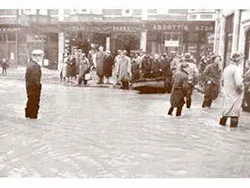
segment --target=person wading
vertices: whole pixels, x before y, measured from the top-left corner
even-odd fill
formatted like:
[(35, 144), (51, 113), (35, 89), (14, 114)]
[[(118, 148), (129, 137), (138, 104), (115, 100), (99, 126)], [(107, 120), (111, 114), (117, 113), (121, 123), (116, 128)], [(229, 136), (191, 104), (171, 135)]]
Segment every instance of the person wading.
[(42, 76), (41, 68), (39, 64), (41, 64), (44, 54), (45, 53), (41, 50), (36, 50), (32, 51), (32, 58), (28, 63), (27, 65), (25, 77), (26, 85), (27, 98), (28, 98), (25, 110), (25, 116), (26, 118), (37, 119), (38, 112), (39, 108), (40, 98), (42, 85), (41, 82), (41, 74)]
[(242, 105), (244, 93), (243, 76), (243, 71), (241, 67), (239, 66), (243, 58), (243, 54), (239, 52), (236, 52), (232, 54), (230, 63), (229, 64), (224, 70), (223, 75), (222, 82), (224, 93), (223, 91), (224, 95), (223, 107), (222, 116), (219, 121), (220, 125), (225, 126), (228, 118), (231, 118), (230, 127), (237, 127)]
[(176, 115), (177, 116), (181, 116), (183, 106), (185, 103), (184, 97), (185, 97), (186, 90), (188, 83), (188, 74), (184, 69), (185, 64), (181, 64), (180, 67), (181, 68), (177, 70), (173, 77), (173, 85), (170, 98), (171, 107), (169, 108), (168, 115), (172, 115), (174, 108), (177, 108)]
[(216, 55), (215, 54), (212, 58), (212, 63), (207, 66), (203, 73), (203, 77), (205, 82), (205, 86), (204, 99), (202, 105), (203, 109), (205, 107), (209, 107), (210, 109), (213, 100), (214, 100), (218, 97), (220, 84), (221, 71), (219, 67), (219, 63), (221, 62), (221, 57)]

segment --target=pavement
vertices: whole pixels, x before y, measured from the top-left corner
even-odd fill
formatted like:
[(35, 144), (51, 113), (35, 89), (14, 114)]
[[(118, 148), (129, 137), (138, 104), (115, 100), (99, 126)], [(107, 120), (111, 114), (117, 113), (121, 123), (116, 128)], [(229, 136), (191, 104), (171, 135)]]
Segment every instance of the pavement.
[(58, 71), (43, 69), (43, 86), (40, 104), (39, 116), (37, 120), (24, 119), (24, 111), (26, 100), (24, 77), (25, 69), (21, 67), (17, 69), (9, 69), (7, 77), (0, 75), (0, 111), (0, 177), (55, 177), (70, 178), (74, 177), (81, 178), (127, 178), (131, 177), (144, 178), (202, 177), (219, 178), (250, 177), (250, 135), (249, 113), (242, 113), (239, 127), (235, 129), (218, 125), (222, 101), (220, 97), (214, 102), (211, 109), (201, 109), (202, 95), (198, 92), (194, 91), (192, 109), (184, 109), (182, 117), (168, 116), (167, 111), (169, 107), (169, 94), (139, 94), (135, 91), (115, 89), (111, 87), (100, 87), (89, 82), (89, 87), (77, 87), (75, 83), (60, 82)]

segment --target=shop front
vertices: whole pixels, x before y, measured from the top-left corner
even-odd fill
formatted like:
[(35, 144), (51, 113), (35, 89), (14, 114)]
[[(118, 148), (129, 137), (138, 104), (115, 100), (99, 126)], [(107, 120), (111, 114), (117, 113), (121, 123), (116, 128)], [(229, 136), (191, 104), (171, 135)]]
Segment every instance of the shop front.
[(139, 50), (140, 46), (140, 35), (142, 30), (141, 24), (137, 23), (108, 23), (110, 22), (103, 23), (98, 22), (94, 23), (89, 23), (73, 24), (75, 25), (69, 24), (61, 24), (61, 30), (65, 33), (65, 37), (70, 41), (71, 48), (76, 47), (82, 49), (86, 54), (92, 47), (97, 48), (100, 46), (103, 46), (105, 50), (110, 50), (113, 54), (119, 49), (130, 51), (133, 50)]
[(200, 56), (207, 53), (212, 50), (214, 44), (210, 44), (208, 39), (210, 35), (214, 34), (214, 30), (215, 22), (211, 21), (197, 21), (183, 22), (170, 21), (166, 22), (148, 22), (147, 44), (147, 48), (149, 52), (154, 53), (171, 53), (171, 51), (175, 51), (180, 53), (189, 52), (198, 60)]
[(11, 66), (16, 67), (18, 64), (18, 34), (19, 34), (21, 29), (20, 26), (15, 26), (1, 25), (0, 28), (0, 59), (2, 59), (4, 58), (9, 60), (9, 66)]

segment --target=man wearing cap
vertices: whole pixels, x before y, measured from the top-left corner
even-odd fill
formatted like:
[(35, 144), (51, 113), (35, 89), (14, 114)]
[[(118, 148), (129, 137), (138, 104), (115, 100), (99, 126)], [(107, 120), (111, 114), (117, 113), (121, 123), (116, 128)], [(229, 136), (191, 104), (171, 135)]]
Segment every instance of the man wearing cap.
[(26, 89), (28, 101), (27, 102), (25, 110), (25, 116), (26, 118), (37, 119), (37, 114), (38, 114), (40, 98), (42, 84), (41, 86), (41, 74), (42, 76), (41, 68), (39, 64), (41, 64), (44, 54), (45, 53), (41, 50), (33, 50), (32, 53), (32, 57), (30, 61), (29, 61), (27, 65), (25, 77), (26, 85)]
[(243, 100), (244, 92), (243, 75), (243, 71), (240, 65), (243, 59), (243, 54), (240, 52), (236, 52), (232, 54), (230, 63), (229, 64), (224, 70), (222, 78), (222, 84), (224, 92), (223, 91), (224, 95), (223, 107), (222, 116), (220, 119), (220, 125), (225, 126), (226, 124), (227, 119), (230, 118), (231, 122), (230, 123), (230, 127), (237, 127), (238, 125), (238, 121), (240, 114)]

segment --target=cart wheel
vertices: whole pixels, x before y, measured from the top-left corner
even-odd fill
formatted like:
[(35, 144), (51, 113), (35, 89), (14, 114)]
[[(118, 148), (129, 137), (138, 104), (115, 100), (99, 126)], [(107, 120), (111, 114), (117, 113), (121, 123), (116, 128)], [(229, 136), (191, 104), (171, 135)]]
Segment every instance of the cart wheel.
[(84, 85), (88, 84), (87, 83), (87, 80), (84, 80)]

